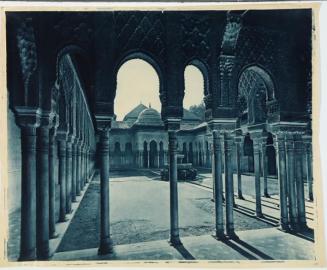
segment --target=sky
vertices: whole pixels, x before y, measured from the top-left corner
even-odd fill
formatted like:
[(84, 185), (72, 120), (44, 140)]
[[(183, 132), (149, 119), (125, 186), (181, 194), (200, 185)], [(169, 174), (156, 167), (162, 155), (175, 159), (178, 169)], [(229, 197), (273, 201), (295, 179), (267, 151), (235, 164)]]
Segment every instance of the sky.
[[(151, 65), (144, 61), (139, 59), (135, 59), (125, 62), (119, 69), (117, 77), (117, 86), (115, 102), (115, 113), (117, 116), (117, 120), (122, 120), (126, 114), (139, 104), (142, 103), (147, 106), (152, 105), (150, 106), (160, 112), (161, 110), (161, 105), (159, 97), (159, 79), (155, 70)], [(185, 87), (184, 108), (188, 109), (191, 105), (200, 104), (203, 99), (203, 87), (204, 83), (202, 74), (198, 68), (190, 65), (186, 67), (184, 74), (185, 78)]]

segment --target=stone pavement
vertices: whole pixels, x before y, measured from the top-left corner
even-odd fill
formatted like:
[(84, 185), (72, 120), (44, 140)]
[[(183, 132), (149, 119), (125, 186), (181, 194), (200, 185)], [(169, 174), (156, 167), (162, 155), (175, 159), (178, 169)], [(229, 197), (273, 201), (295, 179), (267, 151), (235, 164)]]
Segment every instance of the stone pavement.
[[(251, 215), (255, 215), (255, 196), (254, 177), (247, 175), (242, 175), (242, 191), (244, 200), (237, 199), (237, 175), (234, 174), (234, 182), (235, 202), (237, 206), (234, 210), (242, 213)], [(262, 203), (262, 211), (264, 215), (263, 219), (269, 222), (273, 225), (278, 225), (280, 216), (279, 201), (278, 180), (273, 178), (268, 178), (268, 191), (271, 198), (261, 197)], [(191, 184), (198, 185), (201, 187), (206, 188), (212, 192), (213, 188), (212, 181), (212, 177), (210, 173), (206, 172), (199, 172), (199, 180), (190, 182)], [(315, 225), (315, 221), (314, 219), (315, 213), (314, 202), (309, 201), (305, 201), (307, 224), (309, 228), (313, 229)], [(263, 197), (263, 178), (261, 178), (261, 192)], [(305, 193), (307, 188), (305, 184)]]
[[(112, 238), (115, 245), (128, 244), (149, 241), (169, 239), (170, 226), (169, 201), (169, 183), (165, 181), (158, 181), (155, 177), (148, 174), (147, 176), (132, 176), (119, 177), (112, 173), (110, 183), (110, 204), (111, 228)], [(215, 228), (214, 213), (214, 204), (211, 200), (212, 195), (212, 191), (184, 182), (179, 182), (179, 223), (181, 236), (194, 236), (212, 234)], [(78, 210), (59, 247), (58, 251), (66, 251), (70, 250), (94, 248), (98, 246), (99, 238), (99, 180), (97, 177), (90, 185)], [(269, 223), (264, 220), (259, 220), (252, 216), (246, 215), (242, 213), (234, 212), (235, 225), (236, 231), (252, 230), (264, 228), (269, 228), (275, 225)]]
[(275, 228), (261, 229), (253, 231), (244, 231), (238, 233), (239, 239), (228, 241), (218, 241), (210, 235), (182, 237), (181, 239), (183, 246), (172, 247), (167, 240), (162, 240), (115, 246), (113, 254), (102, 256), (97, 256), (97, 248), (62, 252), (56, 253), (51, 260), (55, 261), (78, 260), (176, 260), (312, 260), (315, 258), (314, 251), (314, 245), (312, 242), (296, 236), (282, 232)]

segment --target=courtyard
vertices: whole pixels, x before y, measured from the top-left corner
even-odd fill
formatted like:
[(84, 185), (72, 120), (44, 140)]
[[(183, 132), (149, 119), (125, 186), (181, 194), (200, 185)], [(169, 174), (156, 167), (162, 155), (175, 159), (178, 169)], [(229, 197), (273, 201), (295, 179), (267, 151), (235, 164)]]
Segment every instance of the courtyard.
[[(180, 233), (183, 244), (182, 248), (170, 246), (168, 242), (169, 236), (169, 182), (161, 181), (155, 171), (136, 171), (113, 172), (110, 180), (111, 226), (111, 231), (115, 249), (114, 255), (106, 256), (97, 256), (97, 249), (99, 238), (99, 214), (100, 184), (98, 176), (90, 183), (82, 201), (73, 218), (52, 260), (105, 259), (143, 260), (166, 260), (170, 259), (181, 260), (192, 260), (197, 259), (212, 260), (249, 259), (253, 260), (292, 259), (314, 259), (313, 240), (313, 235), (309, 233), (301, 237), (281, 232), (277, 229), (278, 221), (278, 208), (274, 218), (274, 211), (268, 213), (264, 218), (260, 219), (251, 214), (252, 196), (246, 195), (246, 200), (237, 200), (238, 210), (234, 211), (235, 229), (240, 239), (233, 241), (218, 241), (212, 237), (215, 229), (214, 212), (214, 204), (212, 200), (212, 191), (204, 186), (203, 181), (193, 182), (179, 182), (178, 187), (179, 193)], [(266, 208), (272, 208), (273, 203), (268, 200), (263, 203), (265, 212)], [(293, 252), (287, 252), (294, 241), (298, 243)], [(199, 176), (205, 178), (205, 173)], [(275, 250), (276, 242), (279, 248)], [(208, 177), (205, 182), (210, 182)]]

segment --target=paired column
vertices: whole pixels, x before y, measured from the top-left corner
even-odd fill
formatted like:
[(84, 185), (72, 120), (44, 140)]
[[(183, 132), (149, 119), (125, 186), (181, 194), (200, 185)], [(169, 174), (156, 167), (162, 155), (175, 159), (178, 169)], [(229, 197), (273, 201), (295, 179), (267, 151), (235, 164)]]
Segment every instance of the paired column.
[(176, 131), (168, 131), (169, 153), (169, 171), (170, 193), (170, 243), (173, 245), (177, 245), (181, 244), (179, 233), (178, 210), (178, 190), (177, 167), (177, 140)]
[(21, 130), (21, 140), (22, 162), (22, 191), (21, 216), (21, 228), (20, 251), (19, 260), (22, 261), (36, 260), (36, 129), (40, 123), (40, 115), (38, 110), (32, 110), (28, 108), (15, 108), (17, 115), (17, 122)]
[(111, 253), (113, 252), (113, 245), (110, 234), (110, 230), (109, 195), (110, 195), (109, 190), (109, 129), (104, 129), (99, 131), (100, 139), (99, 147), (100, 163), (100, 223), (100, 243), (98, 253), (100, 255)]
[(225, 239), (224, 230), (223, 207), (223, 193), (222, 170), (222, 163), (221, 161), (222, 157), (221, 148), (220, 135), (218, 131), (214, 129), (213, 134), (213, 159), (212, 168), (214, 183), (213, 181), (214, 191), (215, 213), (216, 229), (216, 233), (215, 235), (217, 239)]
[(230, 133), (225, 132), (224, 137), (224, 143), (225, 177), (225, 194), (226, 200), (225, 198), (226, 206), (226, 234), (229, 238), (233, 238), (237, 237), (234, 230), (234, 219), (233, 215), (234, 197), (233, 173), (232, 162), (233, 139)]

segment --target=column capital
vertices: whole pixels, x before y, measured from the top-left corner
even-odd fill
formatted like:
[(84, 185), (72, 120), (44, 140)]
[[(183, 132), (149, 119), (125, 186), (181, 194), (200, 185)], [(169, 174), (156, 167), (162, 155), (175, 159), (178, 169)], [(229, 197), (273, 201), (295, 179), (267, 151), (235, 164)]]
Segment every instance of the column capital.
[(105, 131), (109, 131), (111, 127), (112, 120), (112, 116), (98, 114), (94, 117), (96, 118), (97, 128), (97, 132)]
[(18, 126), (23, 127), (27, 127), (36, 128), (40, 125), (41, 111), (39, 108), (33, 108), (25, 106), (16, 106), (14, 109), (16, 117), (16, 122)]
[(169, 132), (172, 131), (178, 131), (180, 129), (180, 125), (181, 119), (179, 118), (168, 118), (164, 120), (165, 129)]

